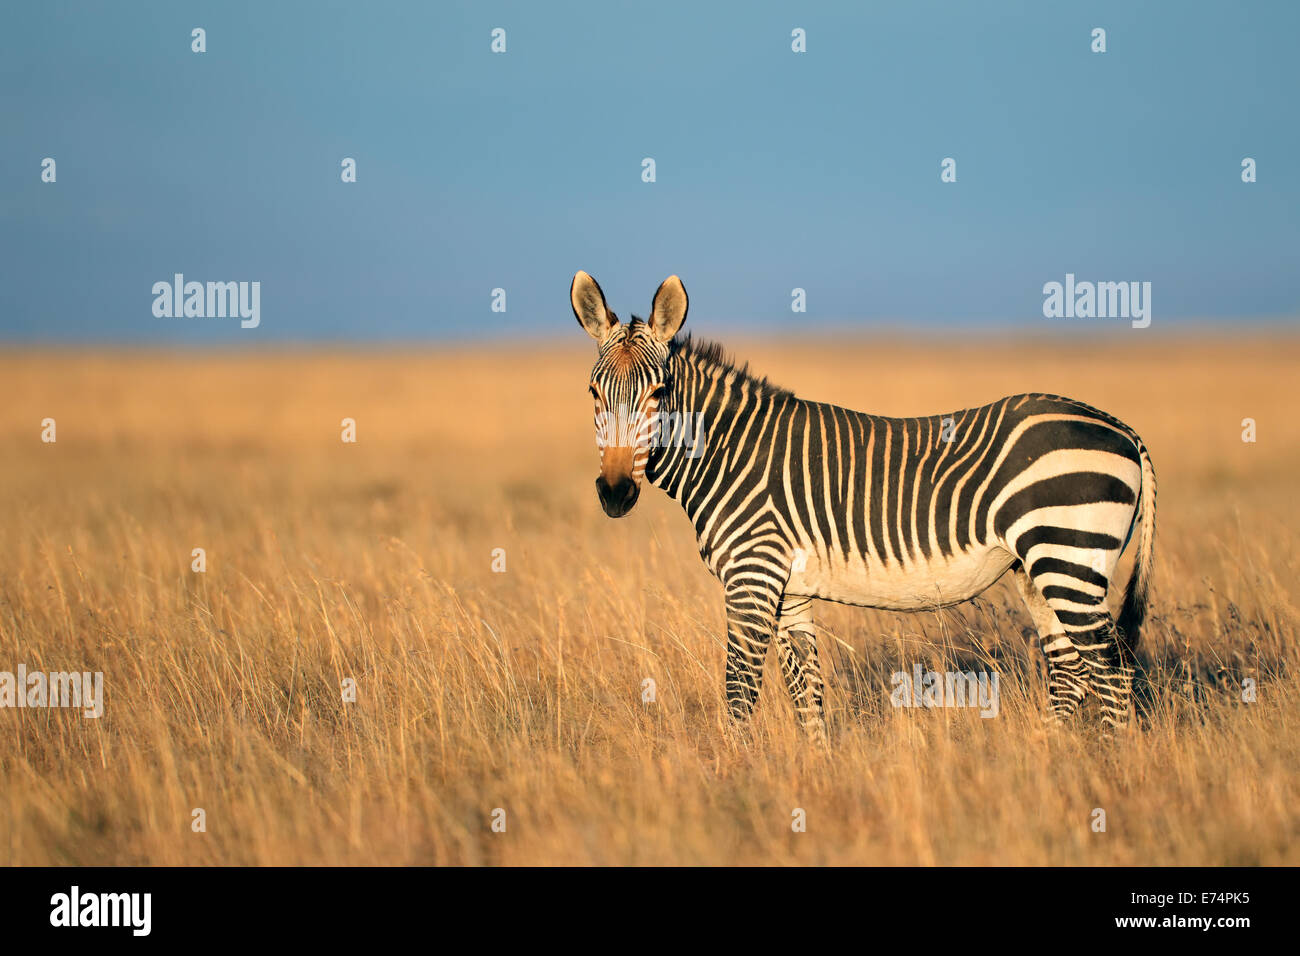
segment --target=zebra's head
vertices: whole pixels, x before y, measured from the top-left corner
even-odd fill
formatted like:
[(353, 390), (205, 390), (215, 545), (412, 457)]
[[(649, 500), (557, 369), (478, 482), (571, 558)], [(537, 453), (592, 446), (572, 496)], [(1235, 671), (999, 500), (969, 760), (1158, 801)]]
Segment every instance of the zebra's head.
[(660, 285), (654, 297), (649, 320), (643, 321), (635, 317), (626, 326), (607, 308), (601, 287), (587, 272), (578, 271), (571, 286), (571, 304), (578, 321), (598, 344), (599, 355), (591, 374), (589, 389), (594, 401), (597, 441), (601, 456), (601, 469), (595, 485), (605, 513), (613, 518), (626, 515), (636, 503), (658, 423), (659, 404), (665, 388), (669, 342), (684, 323), (689, 301), (681, 280), (672, 275)]

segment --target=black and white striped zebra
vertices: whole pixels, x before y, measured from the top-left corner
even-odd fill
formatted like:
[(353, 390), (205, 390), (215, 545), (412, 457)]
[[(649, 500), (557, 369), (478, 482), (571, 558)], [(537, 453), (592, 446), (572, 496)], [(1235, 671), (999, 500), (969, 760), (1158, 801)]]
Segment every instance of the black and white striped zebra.
[[(1017, 394), (983, 406), (929, 417), (885, 418), (799, 398), (730, 363), (718, 347), (676, 336), (686, 317), (689, 298), (676, 275), (660, 284), (647, 321), (618, 322), (594, 279), (580, 271), (571, 285), (571, 303), (578, 320), (600, 346), (590, 383), (601, 441), (600, 501), (609, 516), (621, 517), (635, 505), (643, 477), (680, 502), (694, 525), (703, 561), (724, 586), (727, 621), (726, 694), (733, 717), (747, 719), (757, 700), (767, 648), (774, 638), (782, 673), (805, 727), (824, 740), (823, 687), (812, 620), (811, 598), (885, 609), (919, 611), (970, 600), (1010, 570), (1033, 619), (1048, 665), (1049, 716), (1060, 721), (1073, 715), (1090, 689), (1099, 697), (1104, 724), (1120, 728), (1128, 723), (1137, 633), (1145, 615), (1153, 558), (1156, 477), (1144, 443), (1128, 425), (1081, 402), (1046, 394)], [(1116, 622), (1107, 609), (1106, 597), (1118, 560), (1136, 529), (1138, 558)], [(684, 415), (702, 422), (700, 447), (660, 439), (667, 431), (651, 423)], [(616, 441), (609, 421), (626, 417)]]

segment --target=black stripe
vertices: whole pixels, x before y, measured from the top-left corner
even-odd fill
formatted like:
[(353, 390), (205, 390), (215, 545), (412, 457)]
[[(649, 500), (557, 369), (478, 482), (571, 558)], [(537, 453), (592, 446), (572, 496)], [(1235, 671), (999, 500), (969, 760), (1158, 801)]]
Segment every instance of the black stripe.
[(1067, 575), (1087, 583), (1104, 588), (1108, 586), (1108, 582), (1106, 578), (1089, 567), (1057, 558), (1045, 557), (1034, 562), (1028, 569), (1029, 576), (1034, 579), (1049, 573)]
[(1126, 504), (1135, 504), (1134, 492), (1124, 481), (1112, 475), (1095, 472), (1078, 472), (1040, 480), (1015, 493), (1004, 502), (995, 519), (995, 532), (1004, 540), (1009, 526), (1029, 512), (1046, 507), (1110, 502)]
[(1056, 526), (1043, 525), (1027, 529), (1012, 543), (1016, 554), (1024, 558), (1032, 548), (1040, 544), (1051, 544), (1091, 550), (1113, 550), (1119, 547), (1120, 541), (1112, 535)]

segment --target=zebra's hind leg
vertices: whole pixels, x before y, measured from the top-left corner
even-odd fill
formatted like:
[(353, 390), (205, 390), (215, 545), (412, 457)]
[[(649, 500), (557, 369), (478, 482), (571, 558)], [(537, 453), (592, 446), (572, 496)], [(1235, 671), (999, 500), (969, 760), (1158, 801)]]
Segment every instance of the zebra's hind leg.
[(1074, 646), (1053, 609), (1029, 577), (1022, 564), (1017, 562), (1014, 568), (1014, 579), (1033, 620), (1047, 664), (1047, 684), (1049, 707), (1048, 720), (1055, 723), (1063, 723), (1074, 715), (1087, 692), (1089, 682), (1088, 667)]
[(824, 745), (827, 741), (823, 701), (824, 686), (819, 661), (812, 615), (812, 598), (786, 595), (783, 599), (778, 616), (776, 638), (777, 650), (785, 682), (802, 725), (815, 743)]
[(1113, 619), (1106, 605), (1108, 579), (1095, 569), (1055, 560), (1029, 582), (1044, 598), (1066, 633), (1054, 643), (1067, 640), (1086, 670), (1086, 681), (1100, 701), (1103, 725), (1107, 732), (1126, 728), (1130, 721), (1134, 668), (1119, 639)]
[(1132, 709), (1134, 667), (1124, 650), (1117, 634), (1114, 621), (1104, 605), (1095, 614), (1095, 621), (1091, 629), (1070, 635), (1072, 641), (1090, 670), (1091, 685), (1100, 700), (1103, 727), (1107, 732), (1128, 729)]

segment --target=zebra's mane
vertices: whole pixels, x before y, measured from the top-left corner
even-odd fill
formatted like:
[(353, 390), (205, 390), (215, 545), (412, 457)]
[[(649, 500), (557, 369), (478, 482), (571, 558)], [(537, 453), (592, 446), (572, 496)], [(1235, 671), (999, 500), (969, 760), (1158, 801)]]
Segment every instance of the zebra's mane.
[(793, 392), (772, 383), (765, 377), (756, 375), (750, 371), (748, 362), (740, 364), (727, 352), (722, 344), (715, 341), (695, 341), (692, 334), (688, 332), (684, 336), (679, 334), (668, 343), (670, 357), (678, 355), (687, 360), (694, 360), (717, 374), (735, 373), (738, 377), (744, 379), (760, 392), (768, 395), (793, 397)]

